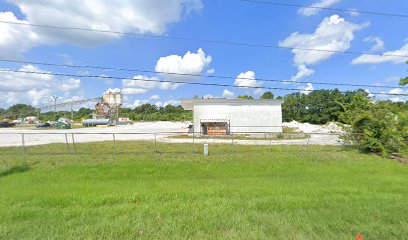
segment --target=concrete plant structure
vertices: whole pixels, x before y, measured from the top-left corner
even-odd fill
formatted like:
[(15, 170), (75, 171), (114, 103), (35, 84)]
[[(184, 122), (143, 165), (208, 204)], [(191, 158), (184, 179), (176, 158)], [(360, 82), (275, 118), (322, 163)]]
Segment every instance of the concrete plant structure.
[(93, 118), (96, 119), (103, 119), (118, 120), (119, 116), (119, 110), (123, 103), (123, 95), (119, 92), (121, 91), (106, 91), (103, 96), (100, 102), (98, 102), (95, 106), (96, 111)]
[(266, 100), (244, 99), (230, 99), (214, 98), (212, 99), (181, 99), (180, 102), (182, 107), (186, 110), (192, 110), (193, 112), (194, 132), (206, 135), (223, 135), (233, 133), (262, 133), (267, 132), (274, 133), (278, 133), (282, 132), (282, 106), (283, 100)]

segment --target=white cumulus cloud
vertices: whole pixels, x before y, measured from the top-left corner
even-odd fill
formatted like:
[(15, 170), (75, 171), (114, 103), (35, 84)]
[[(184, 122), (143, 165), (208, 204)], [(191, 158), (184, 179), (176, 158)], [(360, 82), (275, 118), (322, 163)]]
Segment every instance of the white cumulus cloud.
[(208, 95), (204, 95), (203, 98), (205, 99), (209, 99), (216, 98), (211, 94), (206, 94)]
[[(122, 80), (122, 92), (126, 95), (134, 95), (146, 93), (148, 91), (156, 88), (164, 90), (174, 90), (186, 83), (198, 80), (200, 76), (187, 76), (171, 74), (160, 73), (155, 76), (150, 77), (139, 75), (133, 77), (133, 80), (129, 79)], [(183, 56), (173, 55), (162, 57), (158, 60), (155, 69), (158, 72), (163, 72), (185, 74), (200, 75), (205, 72), (212, 60), (212, 56), (207, 56), (202, 49), (198, 49), (197, 54), (189, 51)], [(172, 83), (172, 81), (181, 82), (181, 83)]]
[(365, 54), (358, 57), (351, 62), (354, 64), (373, 64), (384, 63), (388, 62), (396, 64), (401, 64), (405, 63), (408, 59), (408, 57), (398, 57), (401, 56), (407, 56), (408, 54), (408, 43), (406, 43), (401, 49), (393, 51), (389, 51), (384, 53), (381, 55), (369, 55)]
[(233, 98), (235, 95), (235, 93), (226, 89), (223, 91), (222, 97), (225, 98)]
[(380, 37), (376, 36), (370, 36), (366, 38), (365, 37), (364, 42), (371, 43), (373, 44), (371, 51), (375, 52), (376, 51), (380, 51), (384, 49), (385, 44), (383, 40)]
[(302, 64), (298, 66), (298, 73), (294, 76), (291, 79), (292, 82), (295, 82), (300, 80), (305, 77), (310, 76), (313, 74), (314, 74), (315, 71), (312, 69), (307, 68), (304, 64)]
[(369, 98), (373, 98), (374, 96), (369, 89), (365, 89), (365, 91), (368, 95)]
[(303, 92), (302, 90), (302, 93), (307, 95), (311, 93), (313, 90), (314, 92), (314, 88), (312, 84), (313, 83), (307, 83), (306, 87), (305, 85)]
[(386, 82), (399, 82), (401, 78), (401, 77), (392, 76), (388, 78), (387, 77)]
[(132, 103), (132, 107), (137, 107), (142, 105), (145, 104), (149, 103), (149, 100), (135, 100), (133, 104)]
[(160, 99), (160, 96), (158, 95), (153, 95), (148, 99), (152, 100), (156, 100)]
[(122, 93), (125, 95), (136, 95), (145, 93), (150, 90), (156, 88), (160, 88), (161, 82), (160, 84), (160, 79), (156, 77), (150, 77), (139, 75), (133, 77), (133, 79), (126, 79), (122, 80)]
[[(180, 21), (183, 17), (194, 11), (198, 11), (203, 8), (202, 0), (139, 0), (135, 1), (125, 0), (121, 1), (103, 0), (78, 0), (62, 1), (40, 0), (8, 0), (18, 7), (25, 19), (17, 19), (14, 14), (2, 12), (0, 16), (0, 20), (26, 23), (67, 27), (72, 27), (120, 32), (131, 32), (152, 34), (159, 35), (164, 34), (169, 24), (176, 23)], [(122, 35), (117, 33), (101, 33), (77, 30), (61, 30), (49, 28), (34, 28), (23, 26), (1, 24), (0, 29), (0, 40), (11, 49), (10, 52), (21, 53), (40, 43), (45, 44), (57, 44), (66, 43), (83, 46), (90, 46), (99, 45), (122, 37)]]
[[(333, 15), (324, 19), (312, 34), (301, 34), (297, 32), (293, 33), (287, 38), (279, 43), (279, 47), (293, 48), (292, 52), (294, 55), (294, 64), (298, 69), (298, 73), (294, 76), (291, 77), (291, 81), (298, 81), (305, 77), (314, 74), (314, 71), (306, 66), (318, 64), (329, 59), (336, 54), (346, 51), (351, 47), (351, 43), (354, 39), (354, 32), (366, 26), (365, 24), (359, 25), (349, 22), (337, 15)], [(310, 49), (323, 50), (321, 51), (311, 51)]]
[[(392, 89), (391, 89), (387, 92), (382, 92), (382, 94), (380, 94), (380, 98), (381, 98), (384, 100), (389, 100), (393, 102), (404, 102), (408, 101), (408, 97), (407, 96), (403, 96), (407, 94), (408, 94), (408, 90), (407, 90), (400, 88), (394, 88)], [(400, 96), (398, 95), (400, 94), (404, 94), (404, 95)], [(392, 95), (392, 94), (396, 94), (397, 95)]]
[[(207, 70), (209, 65), (212, 61), (212, 57), (206, 55), (202, 48), (199, 48), (196, 53), (188, 51), (184, 56), (174, 55), (170, 55), (165, 57), (161, 57), (158, 61), (156, 65), (155, 70), (159, 72), (164, 72), (185, 74), (198, 75), (203, 74)], [(186, 76), (167, 74), (160, 74), (164, 79), (169, 80), (186, 82), (190, 82), (199, 79), (199, 77), (191, 76)]]
[(256, 80), (256, 75), (254, 71), (249, 71), (241, 73), (237, 76), (237, 77), (234, 83), (235, 86), (240, 87), (258, 87), (262, 85), (262, 83)]
[[(54, 95), (61, 95), (68, 97), (74, 92), (78, 91), (81, 87), (81, 79), (67, 78), (61, 79), (51, 75), (34, 74), (17, 72), (3, 72), (0, 76), (0, 107), (7, 107), (13, 104), (20, 103), (30, 104), (36, 106), (47, 104), (51, 102), (50, 96)], [(52, 73), (44, 70), (32, 65), (25, 65), (18, 70), (20, 71), (50, 73)]]
[(180, 104), (180, 102), (176, 100), (168, 100), (170, 101), (163, 102), (159, 101), (154, 104), (159, 108), (162, 107), (166, 107), (168, 105), (179, 106)]
[[(5, 58), (21, 58), (24, 52), (33, 47), (41, 43), (41, 39), (33, 30), (30, 26), (22, 26), (7, 24), (0, 24), (0, 57)], [(23, 21), (18, 20), (14, 13), (10, 12), (0, 12), (0, 21), (15, 22), (25, 24), (29, 22)]]
[(74, 79), (70, 78), (72, 79), (68, 79), (62, 82), (58, 85), (57, 86), (58, 89), (65, 92), (69, 91), (73, 91), (79, 89), (81, 85), (81, 80), (79, 79)]
[(302, 8), (298, 10), (299, 14), (301, 14), (305, 16), (310, 16), (317, 15), (320, 11), (321, 9), (318, 8), (326, 8), (331, 6), (335, 4), (340, 2), (342, 0), (320, 0), (320, 1), (315, 3), (308, 6), (308, 8)]
[[(301, 34), (296, 32), (284, 40), (279, 43), (279, 46), (291, 48), (301, 48), (299, 49), (293, 49), (292, 52), (294, 55), (294, 63), (298, 66), (302, 64), (309, 65), (317, 64), (328, 59), (337, 54), (337, 52), (343, 52), (349, 49), (354, 38), (354, 32), (365, 26), (366, 25), (358, 25), (347, 21), (343, 18), (340, 18), (337, 14), (324, 19), (317, 28), (314, 33), (308, 34)], [(302, 49), (313, 49), (326, 50), (324, 51), (314, 51), (300, 50)]]

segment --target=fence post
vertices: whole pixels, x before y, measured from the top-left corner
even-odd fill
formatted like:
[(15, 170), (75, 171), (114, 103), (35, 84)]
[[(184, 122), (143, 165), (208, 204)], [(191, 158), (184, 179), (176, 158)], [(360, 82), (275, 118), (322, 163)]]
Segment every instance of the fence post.
[(235, 133), (231, 132), (231, 138), (232, 136), (231, 141), (231, 150), (233, 154), (234, 151), (234, 134)]
[(23, 150), (23, 154), (24, 156), (26, 152), (25, 145), (25, 135), (26, 134), (22, 133), (22, 144)]
[(154, 140), (155, 138), (154, 147), (154, 152), (157, 152), (157, 135), (158, 134), (154, 133)]
[(209, 144), (207, 143), (208, 144), (204, 144), (204, 156), (207, 157), (208, 157), (209, 153)]
[(195, 140), (195, 131), (193, 128), (193, 153), (196, 153)]
[(75, 142), (74, 133), (71, 133), (72, 140), (74, 149), (74, 154), (76, 154), (76, 146)]
[(67, 150), (67, 154), (70, 154), (70, 152), (68, 140), (67, 133), (65, 133), (65, 137)]
[(270, 147), (271, 152), (272, 150), (272, 139), (273, 133), (271, 132), (269, 137), (270, 141), (269, 139)]
[(307, 149), (309, 146), (310, 141), (311, 137), (311, 134), (309, 134), (309, 137), (307, 143)]
[(115, 133), (111, 134), (113, 135), (114, 147), (114, 159), (116, 159), (116, 142)]

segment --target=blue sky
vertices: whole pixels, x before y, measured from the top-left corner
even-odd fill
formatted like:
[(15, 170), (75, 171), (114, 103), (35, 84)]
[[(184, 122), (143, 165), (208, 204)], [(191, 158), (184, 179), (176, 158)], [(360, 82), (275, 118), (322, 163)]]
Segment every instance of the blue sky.
[[(235, 77), (254, 78), (245, 80), (206, 78), (177, 78), (163, 75), (87, 69), (75, 69), (0, 63), (1, 68), (59, 73), (103, 75), (127, 78), (144, 78), (162, 80), (178, 80), (190, 82), (220, 83), (241, 85), (306, 89), (334, 88), (330, 86), (300, 83), (283, 84), (279, 83), (263, 83), (255, 78), (316, 82), (387, 85), (396, 86), (396, 89), (367, 88), (371, 92), (408, 93), (406, 89), (397, 87), (399, 78), (406, 76), (408, 67), (402, 58), (397, 58), (306, 52), (293, 53), (290, 49), (281, 49), (237, 46), (167, 39), (103, 34), (91, 32), (64, 31), (6, 24), (0, 24), (0, 58), (79, 65), (92, 65), (198, 74), (222, 75)], [(180, 37), (295, 47), (319, 48), (339, 51), (384, 52), (400, 55), (408, 55), (408, 34), (405, 30), (408, 18), (389, 17), (326, 11), (310, 12), (295, 8), (264, 5), (232, 0), (194, 0), (86, 1), (10, 0), (0, 2), (0, 20), (49, 25), (79, 27)], [(160, 106), (167, 103), (176, 103), (179, 98), (187, 98), (195, 96), (232, 97), (244, 94), (259, 96), (262, 92), (242, 88), (149, 83), (136, 81), (57, 77), (17, 73), (0, 73), (0, 107), (6, 107), (19, 102), (41, 106), (50, 104), (52, 95), (60, 96), (62, 100), (99, 97), (108, 89), (121, 89), (125, 94), (126, 106), (131, 107), (147, 102)], [(296, 1), (292, 0), (285, 3), (324, 6), (338, 8), (383, 12), (408, 13), (408, 3), (404, 0), (380, 0), (376, 1), (360, 0), (310, 0)], [(274, 90), (275, 96), (288, 94), (292, 91)], [(356, 87), (341, 87), (340, 90), (352, 90)], [(402, 97), (392, 97), (395, 101), (407, 99)]]

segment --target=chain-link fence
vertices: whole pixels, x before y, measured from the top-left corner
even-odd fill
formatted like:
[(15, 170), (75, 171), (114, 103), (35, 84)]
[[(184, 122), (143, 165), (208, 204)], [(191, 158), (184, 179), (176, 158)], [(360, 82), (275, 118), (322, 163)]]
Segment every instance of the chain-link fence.
[[(134, 132), (124, 133), (106, 132), (102, 133), (98, 132), (93, 133), (69, 132), (24, 132), (20, 133), (12, 132), (8, 133), (6, 132), (0, 133), (0, 146), (2, 155), (42, 155), (65, 154), (74, 155), (87, 154), (91, 153), (110, 154), (114, 156), (121, 154), (135, 154), (140, 153), (141, 149), (137, 146), (141, 144), (150, 146), (142, 151), (161, 152), (176, 150), (180, 153), (184, 151), (202, 153), (202, 148), (204, 144), (210, 144), (210, 152), (219, 145), (224, 146), (223, 150), (228, 149), (234, 153), (234, 147), (242, 145), (247, 145), (260, 146), (272, 148), (277, 145), (292, 145), (308, 147), (312, 145), (323, 146), (335, 146), (344, 145), (338, 133), (292, 133), (270, 132), (242, 132), (236, 133), (232, 132), (227, 135), (203, 135), (199, 133), (173, 132)], [(225, 148), (226, 145), (232, 148)]]

